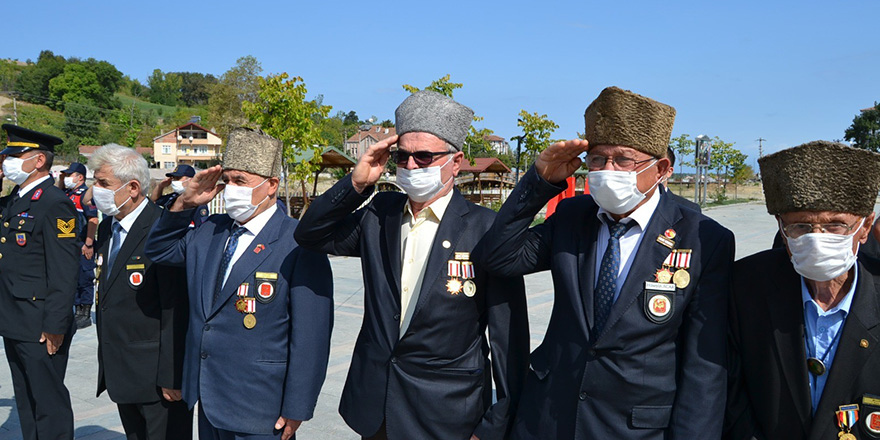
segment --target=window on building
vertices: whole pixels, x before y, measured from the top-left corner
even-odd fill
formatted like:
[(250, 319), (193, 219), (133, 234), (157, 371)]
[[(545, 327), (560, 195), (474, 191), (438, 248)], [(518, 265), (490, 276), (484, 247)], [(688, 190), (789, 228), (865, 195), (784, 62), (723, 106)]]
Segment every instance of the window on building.
[(173, 162), (164, 162), (164, 168), (167, 169), (171, 169), (175, 168), (175, 163)]
[(162, 154), (167, 154), (165, 155), (171, 154), (171, 145), (163, 145), (162, 148)]

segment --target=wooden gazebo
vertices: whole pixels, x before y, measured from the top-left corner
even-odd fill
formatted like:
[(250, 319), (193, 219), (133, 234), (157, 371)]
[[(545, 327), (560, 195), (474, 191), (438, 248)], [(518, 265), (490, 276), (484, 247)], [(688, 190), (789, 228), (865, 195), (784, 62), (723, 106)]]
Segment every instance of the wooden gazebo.
[[(510, 168), (505, 165), (500, 159), (493, 157), (487, 158), (474, 158), (473, 166), (466, 158), (462, 163), (459, 176), (459, 184), (463, 186), (466, 185), (476, 186), (478, 197), (474, 197), (474, 202), (484, 203), (483, 186), (484, 181), (494, 184), (500, 188), (507, 186), (512, 187), (514, 183), (512, 179), (505, 179), (505, 175), (511, 172)], [(465, 174), (470, 174), (470, 179), (465, 179)], [(500, 190), (497, 198), (500, 200)]]

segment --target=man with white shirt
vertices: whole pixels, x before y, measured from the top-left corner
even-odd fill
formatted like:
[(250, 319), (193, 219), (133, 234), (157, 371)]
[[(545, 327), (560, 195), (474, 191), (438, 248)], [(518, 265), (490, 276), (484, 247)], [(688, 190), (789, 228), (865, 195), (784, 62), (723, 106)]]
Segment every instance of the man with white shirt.
[[(557, 143), (544, 150), (505, 202), (474, 259), (493, 274), (508, 276), (551, 270), (556, 298), (545, 337), (530, 359), (531, 366), (511, 436), (516, 439), (675, 439), (718, 438), (721, 432), (726, 380), (726, 317), (729, 277), (734, 251), (732, 233), (705, 216), (677, 204), (656, 188), (670, 165), (666, 155), (675, 115), (675, 108), (614, 86), (604, 89), (585, 111), (585, 139)], [(584, 152), (591, 194), (563, 200), (546, 223), (529, 228), (533, 218), (545, 203), (566, 188), (566, 179), (581, 167)]]
[[(522, 277), (490, 277), (480, 265), (472, 263), (470, 254), (494, 218), (493, 211), (466, 201), (453, 185), (463, 159), (462, 147), (473, 117), (472, 110), (436, 92), (420, 91), (407, 98), (395, 111), (397, 135), (372, 145), (350, 174), (313, 202), (294, 235), (302, 245), (333, 254), (361, 257), (365, 288), (365, 314), (340, 404), (340, 412), (348, 425), (366, 439), (506, 439), (526, 369), (529, 338)], [(389, 159), (397, 162), (397, 182), (407, 193), (378, 192), (366, 207), (358, 209), (372, 195)], [(492, 379), (497, 399), (493, 401)]]
[[(327, 256), (298, 246), (292, 234), (298, 223), (278, 209), (276, 203), (282, 159), (282, 143), (258, 130), (239, 128), (229, 134), (223, 164), (199, 172), (189, 182), (184, 192), (164, 211), (149, 237), (145, 250), (147, 256), (157, 262), (187, 267), (190, 308), (183, 381), (183, 398), (191, 407), (199, 402), (199, 439), (226, 440), (243, 439), (252, 440), (292, 438), (302, 421), (311, 419), (326, 374), (333, 317), (332, 276)], [(222, 189), (226, 213), (212, 216), (198, 228), (189, 228), (194, 209), (212, 200)]]
[(73, 438), (73, 417), (69, 393), (63, 382), (73, 333), (73, 307), (80, 251), (77, 241), (78, 223), (74, 205), (61, 189), (57, 188), (49, 174), (54, 155), (54, 147), (62, 143), (61, 139), (13, 125), (3, 124), (8, 136), (6, 148), (0, 152), (5, 158), (2, 165), (3, 176), (16, 184), (9, 195), (0, 199), (0, 328), (11, 373), (22, 434), (24, 440)]
[(104, 216), (95, 246), (99, 271), (98, 297), (99, 301), (96, 313), (98, 344), (98, 368), (97, 395), (107, 391), (111, 400), (116, 403), (122, 424), (128, 439), (190, 439), (192, 435), (192, 413), (181, 399), (181, 386), (187, 313), (187, 301), (184, 288), (185, 276), (183, 269), (157, 264), (143, 254), (147, 235), (162, 210), (146, 197), (150, 181), (147, 162), (133, 149), (111, 143), (96, 150), (88, 164), (94, 171), (93, 201)]

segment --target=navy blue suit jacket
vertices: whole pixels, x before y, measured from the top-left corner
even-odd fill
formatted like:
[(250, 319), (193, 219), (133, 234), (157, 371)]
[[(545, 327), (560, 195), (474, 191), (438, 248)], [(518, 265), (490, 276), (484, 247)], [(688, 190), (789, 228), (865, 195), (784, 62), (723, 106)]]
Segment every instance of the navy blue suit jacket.
[[(556, 297), (544, 342), (531, 354), (531, 366), (511, 437), (522, 439), (674, 439), (719, 438), (721, 431), (726, 385), (726, 312), (734, 244), (732, 233), (710, 219), (662, 197), (646, 229), (630, 269), (602, 333), (592, 334), (597, 234), (602, 224), (597, 217), (598, 207), (590, 196), (579, 196), (561, 201), (554, 215), (541, 225), (529, 228), (533, 218), (546, 202), (565, 188), (543, 181), (533, 168), (529, 170), (500, 210), (495, 222), (475, 254), (475, 260), (497, 275), (513, 276), (551, 269)], [(671, 250), (655, 239), (669, 229), (675, 230), (675, 249), (693, 249), (689, 285), (674, 292), (671, 318), (660, 324), (653, 322), (646, 311), (645, 281), (652, 281)]]
[[(472, 298), (460, 293), (454, 295), (447, 290), (448, 262), (458, 252), (470, 253), (491, 223), (495, 212), (466, 201), (456, 190), (440, 223), (426, 263), (423, 283), (410, 324), (400, 338), (401, 228), (406, 196), (400, 193), (378, 192), (366, 207), (358, 210), (372, 191), (359, 194), (353, 189), (349, 176), (313, 202), (295, 233), (298, 243), (324, 252), (361, 257), (365, 288), (365, 313), (340, 404), (340, 412), (348, 425), (363, 436), (374, 436), (385, 419), (388, 437), (394, 439), (467, 439), (474, 433), (482, 440), (505, 439), (527, 367), (529, 337), (523, 281), (521, 277), (504, 278), (491, 276), (475, 263), (476, 293)], [(493, 404), (491, 381), (494, 377), (497, 402)]]
[[(327, 257), (298, 246), (292, 237), (297, 221), (277, 211), (234, 265), (217, 301), (213, 301), (215, 281), (233, 220), (226, 214), (212, 216), (198, 228), (189, 228), (193, 211), (172, 212), (164, 210), (149, 236), (144, 250), (147, 257), (157, 263), (187, 267), (190, 309), (183, 374), (183, 398), (191, 407), (200, 400), (200, 409), (215, 427), (240, 433), (271, 434), (278, 416), (296, 420), (311, 419), (326, 372), (333, 313), (332, 274)], [(244, 282), (249, 284), (249, 296), (254, 296), (258, 284), (257, 272), (277, 275), (274, 298), (268, 303), (256, 302), (256, 326), (252, 329), (245, 328), (242, 321), (244, 314), (236, 310), (237, 290)]]

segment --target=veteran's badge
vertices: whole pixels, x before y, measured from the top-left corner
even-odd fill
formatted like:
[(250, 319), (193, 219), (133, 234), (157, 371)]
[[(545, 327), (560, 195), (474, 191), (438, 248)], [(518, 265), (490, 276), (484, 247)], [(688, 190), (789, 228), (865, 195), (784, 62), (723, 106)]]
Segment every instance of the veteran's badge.
[(856, 425), (859, 417), (859, 408), (858, 404), (841, 405), (836, 413), (839, 427), (841, 431), (838, 435), (839, 439), (844, 440), (856, 440), (855, 435), (851, 433), (852, 428)]
[(862, 413), (865, 414), (863, 421), (866, 430), (869, 436), (873, 438), (880, 438), (880, 396), (865, 394), (862, 398), (861, 404)]
[(276, 283), (278, 277), (278, 273), (262, 272), (256, 272), (255, 277), (257, 286), (255, 294), (256, 300), (262, 303), (268, 303), (274, 300)]
[(133, 272), (129, 274), (129, 282), (132, 287), (139, 287), (143, 282), (143, 273), (141, 272)]
[(645, 282), (644, 299), (644, 310), (647, 318), (658, 325), (666, 322), (672, 317), (674, 310), (674, 305), (675, 285), (667, 283)]

